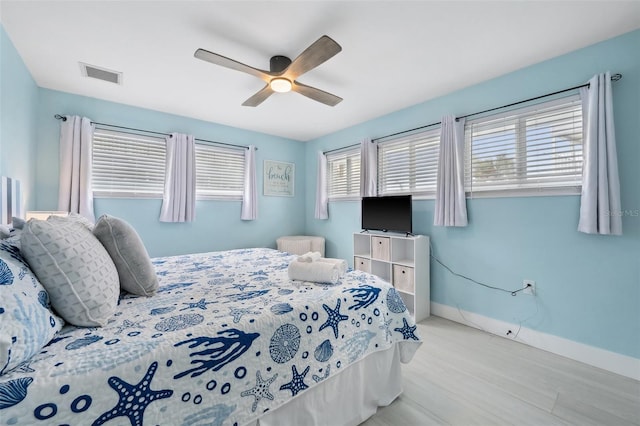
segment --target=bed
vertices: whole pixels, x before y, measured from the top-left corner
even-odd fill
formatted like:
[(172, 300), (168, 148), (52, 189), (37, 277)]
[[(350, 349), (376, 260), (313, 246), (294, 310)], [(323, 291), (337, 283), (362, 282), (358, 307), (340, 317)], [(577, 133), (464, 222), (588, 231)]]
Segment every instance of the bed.
[(421, 342), (414, 323), (397, 292), (389, 284), (372, 275), (351, 270), (335, 286), (288, 280), (286, 269), (295, 256), (264, 247), (151, 259), (161, 284), (157, 295), (148, 298), (121, 294), (116, 312), (105, 327), (86, 328), (65, 325), (41, 351), (9, 372), (0, 376), (0, 423), (8, 425), (66, 424), (73, 425), (129, 424), (134, 425), (213, 425), (358, 424), (374, 413), (378, 406), (390, 404), (401, 392), (400, 362), (409, 362)]

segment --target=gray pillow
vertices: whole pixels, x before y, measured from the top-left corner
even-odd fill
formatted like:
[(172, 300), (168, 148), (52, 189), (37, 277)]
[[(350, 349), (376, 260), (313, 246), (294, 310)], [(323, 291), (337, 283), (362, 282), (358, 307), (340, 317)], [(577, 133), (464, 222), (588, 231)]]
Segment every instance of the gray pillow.
[(11, 236), (11, 230), (12, 228), (8, 225), (6, 225), (0, 224), (0, 239), (2, 239), (7, 238)]
[(26, 223), (26, 222), (24, 219), (16, 217), (12, 217), (12, 227), (16, 229), (23, 229), (23, 228)]
[(155, 270), (143, 243), (141, 239), (133, 227), (124, 220), (105, 214), (99, 218), (94, 228), (94, 234), (107, 250), (111, 257), (117, 269), (121, 288), (130, 293), (142, 296), (152, 296), (157, 292), (159, 284)]
[(57, 219), (44, 221), (31, 219), (25, 226), (21, 238), (21, 252), (35, 274), (49, 294), (52, 306), (63, 319), (72, 324), (80, 326), (104, 326), (116, 310), (119, 294), (119, 286), (118, 275), (114, 264), (109, 255), (98, 239), (83, 224), (73, 220), (61, 220)]

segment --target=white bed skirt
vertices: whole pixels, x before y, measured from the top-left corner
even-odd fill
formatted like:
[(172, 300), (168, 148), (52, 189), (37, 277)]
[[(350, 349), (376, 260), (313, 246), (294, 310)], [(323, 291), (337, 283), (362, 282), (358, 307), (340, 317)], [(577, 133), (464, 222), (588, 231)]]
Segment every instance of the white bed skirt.
[(307, 390), (283, 406), (267, 413), (250, 425), (255, 426), (303, 426), (307, 425), (320, 426), (356, 426), (374, 414), (379, 406), (387, 406), (402, 393), (402, 382), (399, 344), (389, 349), (373, 353), (335, 376), (328, 379), (320, 385)]

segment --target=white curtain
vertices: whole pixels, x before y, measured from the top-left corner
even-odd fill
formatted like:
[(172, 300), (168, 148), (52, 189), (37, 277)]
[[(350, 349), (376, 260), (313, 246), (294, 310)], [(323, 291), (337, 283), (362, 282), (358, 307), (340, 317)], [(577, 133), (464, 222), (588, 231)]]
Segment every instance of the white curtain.
[(317, 219), (328, 219), (328, 204), (327, 181), (327, 159), (325, 154), (321, 152), (318, 152), (317, 163), (317, 181), (316, 194), (315, 217)]
[(256, 176), (255, 153), (255, 146), (250, 145), (245, 154), (245, 165), (244, 186), (244, 190), (241, 215), (241, 220), (255, 220), (257, 217), (257, 195)]
[(362, 197), (377, 196), (377, 145), (369, 139), (361, 140), (361, 167), (360, 190), (360, 194)]
[(465, 122), (464, 118), (456, 120), (455, 116), (443, 116), (441, 122), (441, 132), (438, 167), (434, 221), (435, 226), (467, 226), (467, 213), (464, 186), (464, 128)]
[(59, 151), (60, 157), (59, 189), (58, 210), (80, 214), (92, 222), (95, 222), (91, 181), (92, 167), (92, 142), (94, 127), (89, 118), (76, 116), (65, 116), (66, 120), (62, 122), (61, 127)]
[(614, 127), (611, 80), (610, 72), (596, 75), (589, 81), (589, 88), (581, 88), (580, 92), (583, 106), (583, 126), (584, 130), (582, 190), (578, 230), (585, 233), (622, 235), (622, 229), (620, 191)]
[(195, 141), (192, 135), (173, 133), (166, 137), (166, 153), (165, 182), (162, 207), (159, 221), (166, 222), (192, 222), (195, 218), (195, 205), (196, 193), (195, 189), (196, 179), (195, 152)]

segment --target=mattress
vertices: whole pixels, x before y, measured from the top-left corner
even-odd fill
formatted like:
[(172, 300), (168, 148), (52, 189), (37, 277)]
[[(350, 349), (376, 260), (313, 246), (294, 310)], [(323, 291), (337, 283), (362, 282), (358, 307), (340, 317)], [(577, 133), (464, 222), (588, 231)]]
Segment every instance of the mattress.
[[(371, 355), (390, 350), (403, 362), (408, 362), (421, 342), (412, 319), (394, 288), (374, 275), (351, 270), (335, 286), (288, 280), (286, 269), (295, 256), (269, 249), (257, 248), (152, 259), (161, 284), (158, 295), (149, 298), (121, 295), (116, 313), (104, 328), (66, 327), (38, 354), (12, 371), (0, 377), (0, 418), (3, 425), (43, 424), (98, 425), (104, 424), (241, 425), (254, 423), (264, 416), (315, 388)], [(323, 408), (321, 397), (315, 402)], [(374, 370), (366, 374), (380, 374)]]

